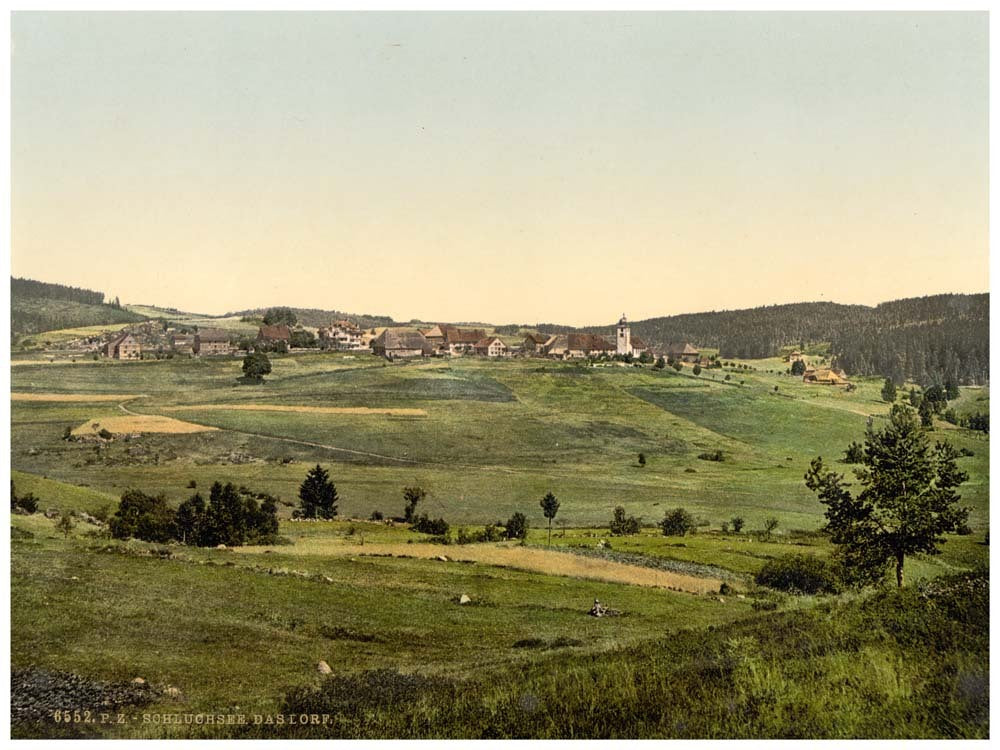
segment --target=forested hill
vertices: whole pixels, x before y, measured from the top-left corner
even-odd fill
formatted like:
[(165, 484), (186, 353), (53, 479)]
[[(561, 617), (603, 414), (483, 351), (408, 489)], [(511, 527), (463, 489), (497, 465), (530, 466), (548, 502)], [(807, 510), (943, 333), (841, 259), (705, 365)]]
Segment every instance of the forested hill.
[(84, 326), (134, 322), (145, 320), (143, 316), (124, 310), (116, 303), (104, 304), (104, 296), (102, 292), (21, 278), (11, 277), (11, 337), (52, 330)]
[[(631, 322), (632, 331), (655, 348), (673, 343), (690, 342), (699, 346), (718, 348), (722, 357), (759, 358), (776, 355), (783, 346), (814, 342), (830, 342), (834, 361), (850, 374), (888, 376), (899, 382), (909, 378), (923, 384), (941, 383), (951, 378), (963, 383), (984, 383), (989, 377), (989, 294), (947, 294), (885, 302), (874, 307), (823, 302), (800, 303), (739, 310), (688, 314)], [(583, 328), (583, 331), (612, 334), (613, 327)]]
[(345, 313), (340, 311), (309, 308), (257, 308), (227, 313), (226, 316), (238, 316), (253, 319), (261, 318), (270, 310), (288, 310), (293, 314), (297, 323), (304, 326), (315, 327), (328, 326), (333, 321), (339, 319), (347, 319), (352, 321), (362, 328), (372, 328), (397, 325), (391, 317), (365, 314), (361, 315)]

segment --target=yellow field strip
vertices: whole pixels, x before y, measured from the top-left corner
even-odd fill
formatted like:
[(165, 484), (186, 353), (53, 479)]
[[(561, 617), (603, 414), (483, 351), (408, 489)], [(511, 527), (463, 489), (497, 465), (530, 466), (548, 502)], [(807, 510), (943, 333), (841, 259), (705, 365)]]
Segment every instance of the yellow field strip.
[(427, 416), (426, 410), (419, 408), (382, 408), (360, 407), (333, 407), (257, 404), (236, 404), (232, 405), (218, 404), (206, 404), (202, 405), (193, 405), (162, 407), (163, 411), (217, 410), (230, 411), (259, 411), (328, 414), (379, 415), (418, 416)]
[(143, 415), (139, 416), (129, 415), (127, 416), (111, 416), (92, 419), (71, 431), (74, 436), (98, 434), (103, 428), (114, 434), (155, 433), (180, 434), (214, 431), (218, 428), (182, 421), (168, 417), (152, 415)]
[[(570, 553), (521, 547), (507, 547), (490, 544), (479, 544), (444, 547), (432, 544), (384, 544), (346, 545), (328, 540), (297, 540), (294, 549), (294, 554), (345, 557), (358, 557), (366, 555), (390, 555), (396, 557), (405, 556), (430, 559), (446, 556), (452, 561), (472, 561), (488, 565), (554, 575), (658, 588), (676, 589), (699, 594), (717, 593), (722, 579), (705, 578), (583, 556)], [(267, 547), (232, 548), (234, 552), (261, 554)]]
[(47, 393), (11, 393), (11, 401), (49, 402), (91, 402), (124, 401), (146, 397), (142, 395), (108, 394), (69, 394)]

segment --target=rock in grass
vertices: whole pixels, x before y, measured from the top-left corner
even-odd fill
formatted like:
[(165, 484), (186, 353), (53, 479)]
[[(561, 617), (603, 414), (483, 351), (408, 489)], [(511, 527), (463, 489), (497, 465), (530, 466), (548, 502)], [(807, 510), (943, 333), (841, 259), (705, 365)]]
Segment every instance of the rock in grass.
[(321, 674), (331, 674), (332, 670), (326, 661), (322, 660), (318, 662), (316, 669)]
[(137, 678), (132, 679), (131, 684), (135, 686), (146, 686), (146, 679), (139, 677), (135, 677)]
[(464, 594), (462, 594), (459, 599), (459, 604), (463, 605), (471, 603), (471, 599), (468, 595)]

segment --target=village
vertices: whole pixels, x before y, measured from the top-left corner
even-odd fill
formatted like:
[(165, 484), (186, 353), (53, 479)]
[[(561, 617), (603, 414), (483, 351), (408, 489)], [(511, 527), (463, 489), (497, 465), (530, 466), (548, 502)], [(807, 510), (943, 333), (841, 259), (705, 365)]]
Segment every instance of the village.
[[(245, 352), (285, 353), (310, 350), (369, 353), (391, 361), (414, 358), (475, 356), (493, 359), (532, 357), (563, 360), (617, 361), (621, 363), (652, 364), (659, 367), (672, 366), (679, 370), (688, 365), (701, 369), (722, 366), (717, 354), (705, 354), (689, 341), (653, 348), (633, 333), (624, 313), (617, 323), (615, 336), (576, 332), (546, 333), (528, 330), (519, 335), (489, 334), (485, 328), (462, 327), (442, 323), (426, 328), (403, 326), (364, 329), (352, 320), (342, 318), (315, 329), (284, 324), (261, 324), (255, 337), (220, 328), (180, 329), (165, 322), (151, 321), (129, 325), (118, 331), (74, 341), (67, 347), (72, 351), (118, 360), (162, 359), (168, 357), (232, 357)], [(789, 365), (789, 372), (809, 384), (851, 387), (846, 372), (831, 366), (817, 367), (810, 364), (803, 352), (796, 350), (783, 357)]]

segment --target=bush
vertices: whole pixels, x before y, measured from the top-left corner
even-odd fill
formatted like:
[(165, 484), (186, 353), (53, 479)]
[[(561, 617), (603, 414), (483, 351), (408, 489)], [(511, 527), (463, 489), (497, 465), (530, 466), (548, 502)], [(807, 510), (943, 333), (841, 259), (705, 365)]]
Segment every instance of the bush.
[(525, 539), (527, 535), (529, 525), (526, 516), (519, 512), (515, 512), (508, 521), (505, 526), (505, 535), (507, 539)]
[(380, 521), (384, 520), (384, 516), (382, 512), (378, 510), (373, 510), (370, 516), (370, 521)]
[(641, 520), (634, 516), (626, 517), (625, 510), (622, 506), (618, 506), (614, 509), (612, 519), (610, 525), (610, 534), (616, 536), (634, 535), (639, 533), (641, 529)]
[(744, 528), (745, 523), (744, 519), (738, 516), (732, 518), (731, 521), (732, 527), (734, 532), (738, 534), (741, 533), (743, 526)]
[(444, 536), (448, 534), (449, 529), (449, 525), (443, 518), (431, 519), (425, 514), (415, 518), (410, 528), (414, 531), (434, 536)]
[(700, 453), (697, 457), (702, 460), (709, 461), (720, 462), (724, 461), (724, 455), (721, 450), (717, 450), (712, 452), (706, 452)]
[(138, 490), (128, 489), (122, 495), (117, 510), (109, 520), (109, 531), (114, 538), (121, 539), (135, 538), (155, 542), (163, 543), (175, 538), (176, 533), (174, 512), (167, 504), (164, 495), (150, 496)]
[(695, 519), (689, 512), (682, 508), (666, 511), (664, 518), (659, 524), (664, 536), (684, 536), (695, 528)]
[(973, 457), (976, 453), (970, 449), (964, 447), (959, 450), (960, 456), (967, 457)]
[(773, 559), (767, 561), (755, 578), (757, 584), (789, 593), (804, 594), (836, 593), (840, 588), (838, 578), (833, 569), (827, 562), (813, 555), (796, 554)]
[(106, 429), (107, 428), (103, 428), (97, 433), (101, 438), (105, 440), (111, 440), (113, 437), (113, 433)]

